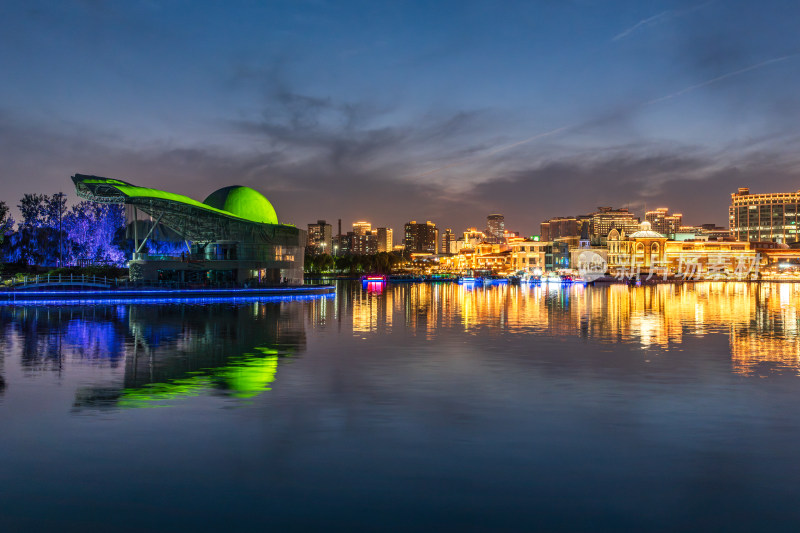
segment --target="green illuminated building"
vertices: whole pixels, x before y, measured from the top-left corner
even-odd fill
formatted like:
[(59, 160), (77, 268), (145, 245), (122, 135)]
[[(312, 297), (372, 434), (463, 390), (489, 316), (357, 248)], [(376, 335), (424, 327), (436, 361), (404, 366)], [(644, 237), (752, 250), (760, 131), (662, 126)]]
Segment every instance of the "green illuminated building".
[[(124, 204), (130, 207), (134, 221), (138, 221), (140, 211), (153, 221), (146, 235), (138, 235), (139, 224), (134, 223), (134, 253), (129, 263), (131, 280), (187, 282), (191, 283), (226, 282), (254, 285), (302, 284), (306, 232), (290, 225), (280, 224), (273, 206), (262, 194), (248, 187), (236, 186), (225, 187), (213, 193), (203, 203), (183, 195), (137, 186), (120, 180), (77, 174), (72, 177), (78, 196), (95, 202)], [(170, 228), (184, 240), (186, 252), (173, 256), (153, 256), (146, 253), (146, 244), (159, 224)]]

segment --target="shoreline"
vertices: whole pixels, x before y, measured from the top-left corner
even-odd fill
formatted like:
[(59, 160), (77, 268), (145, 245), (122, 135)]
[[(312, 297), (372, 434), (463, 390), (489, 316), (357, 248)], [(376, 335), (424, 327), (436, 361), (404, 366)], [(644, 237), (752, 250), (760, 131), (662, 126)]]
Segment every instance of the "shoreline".
[(25, 289), (0, 291), (0, 305), (18, 301), (41, 300), (123, 300), (152, 299), (201, 298), (257, 297), (304, 296), (310, 296), (331, 294), (335, 292), (335, 287), (331, 285), (305, 285), (297, 286), (258, 288), (178, 289), (162, 288), (79, 290)]

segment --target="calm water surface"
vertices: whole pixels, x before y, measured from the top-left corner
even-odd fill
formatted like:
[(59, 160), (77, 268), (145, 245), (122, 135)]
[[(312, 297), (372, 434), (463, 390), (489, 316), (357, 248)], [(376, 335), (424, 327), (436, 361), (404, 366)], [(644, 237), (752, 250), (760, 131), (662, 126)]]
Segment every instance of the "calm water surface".
[(683, 286), (568, 288), (491, 287), (471, 289), (451, 284), (341, 285), (335, 296), (302, 299), (16, 305), (0, 307), (0, 527), (4, 531), (219, 531), (320, 530), (589, 531), (632, 530), (800, 531), (800, 285), (709, 283)]

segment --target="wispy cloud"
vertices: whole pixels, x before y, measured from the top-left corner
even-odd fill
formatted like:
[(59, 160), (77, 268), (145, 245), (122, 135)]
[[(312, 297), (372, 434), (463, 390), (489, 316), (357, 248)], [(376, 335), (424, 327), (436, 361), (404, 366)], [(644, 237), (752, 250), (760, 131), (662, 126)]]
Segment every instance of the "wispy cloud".
[(667, 22), (673, 19), (690, 14), (709, 5), (716, 0), (711, 0), (701, 4), (681, 10), (667, 10), (647, 18), (641, 20), (618, 34), (612, 38), (612, 42), (618, 41), (625, 38), (634, 33), (645, 28)]
[[(431, 176), (449, 169), (475, 163), (479, 160), (488, 158), (497, 154), (535, 141), (569, 132), (576, 132), (580, 130), (606, 121), (609, 113), (600, 113), (593, 118), (580, 123), (566, 125), (510, 143), (502, 145), (486, 146), (481, 150), (459, 159), (416, 174), (408, 176), (408, 178), (419, 178)], [(672, 93), (647, 101), (632, 105), (624, 111), (613, 113), (616, 118), (625, 114), (631, 114), (641, 109), (674, 99), (691, 92), (740, 75), (800, 56), (800, 54), (791, 54), (774, 58), (741, 68), (687, 87)]]
[(621, 32), (612, 38), (612, 41), (617, 41), (623, 39), (639, 29), (648, 26), (663, 22), (675, 16), (675, 11), (665, 11), (658, 14), (641, 20), (632, 26)]
[(787, 60), (798, 56), (800, 54), (792, 54), (784, 56), (777, 57), (724, 74), (697, 84), (692, 85), (681, 90), (646, 102), (644, 105), (652, 105), (678, 97), (693, 91), (719, 82), (729, 78), (762, 68), (769, 65)]

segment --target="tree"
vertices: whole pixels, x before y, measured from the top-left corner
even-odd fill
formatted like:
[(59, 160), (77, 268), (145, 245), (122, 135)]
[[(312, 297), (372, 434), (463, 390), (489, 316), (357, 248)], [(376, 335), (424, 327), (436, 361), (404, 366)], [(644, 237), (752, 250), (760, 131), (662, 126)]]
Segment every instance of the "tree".
[(42, 230), (46, 218), (45, 205), (48, 198), (46, 194), (25, 194), (18, 205), (22, 217), (18, 229), (14, 245), (19, 261), (26, 265), (38, 265), (43, 263), (44, 256), (41, 244), (43, 234)]
[(14, 219), (10, 216), (10, 210), (8, 206), (4, 201), (0, 201), (0, 243), (5, 242), (5, 237), (10, 236), (11, 232), (13, 232), (13, 228), (15, 223)]
[(12, 236), (15, 222), (11, 216), (9, 206), (4, 202), (0, 200), (0, 252), (3, 260), (7, 260), (9, 254), (11, 241), (10, 237)]
[(120, 239), (121, 230), (125, 227), (124, 209), (122, 205), (116, 204), (104, 204), (87, 201), (83, 201), (78, 204), (74, 205), (64, 218), (64, 224), (68, 238), (68, 252), (70, 262), (97, 263), (119, 265), (124, 264), (125, 256), (120, 244), (125, 245)]
[(324, 272), (328, 272), (335, 268), (335, 261), (333, 257), (329, 254), (322, 254), (320, 262), (320, 271)]
[(22, 217), (16, 234), (12, 236), (12, 252), (15, 259), (27, 265), (54, 265), (60, 262), (62, 254), (62, 246), (66, 237), (62, 223), (64, 214), (66, 210), (66, 195), (60, 192), (51, 196), (44, 194), (25, 194), (18, 205)]
[[(48, 244), (57, 246), (54, 255), (58, 265), (63, 267), (63, 253), (65, 237), (66, 237), (63, 224), (63, 220), (66, 209), (66, 196), (63, 192), (59, 192), (47, 198), (44, 205), (45, 228), (48, 228), (47, 233), (54, 242)], [(48, 246), (48, 251), (52, 250), (52, 246)]]

